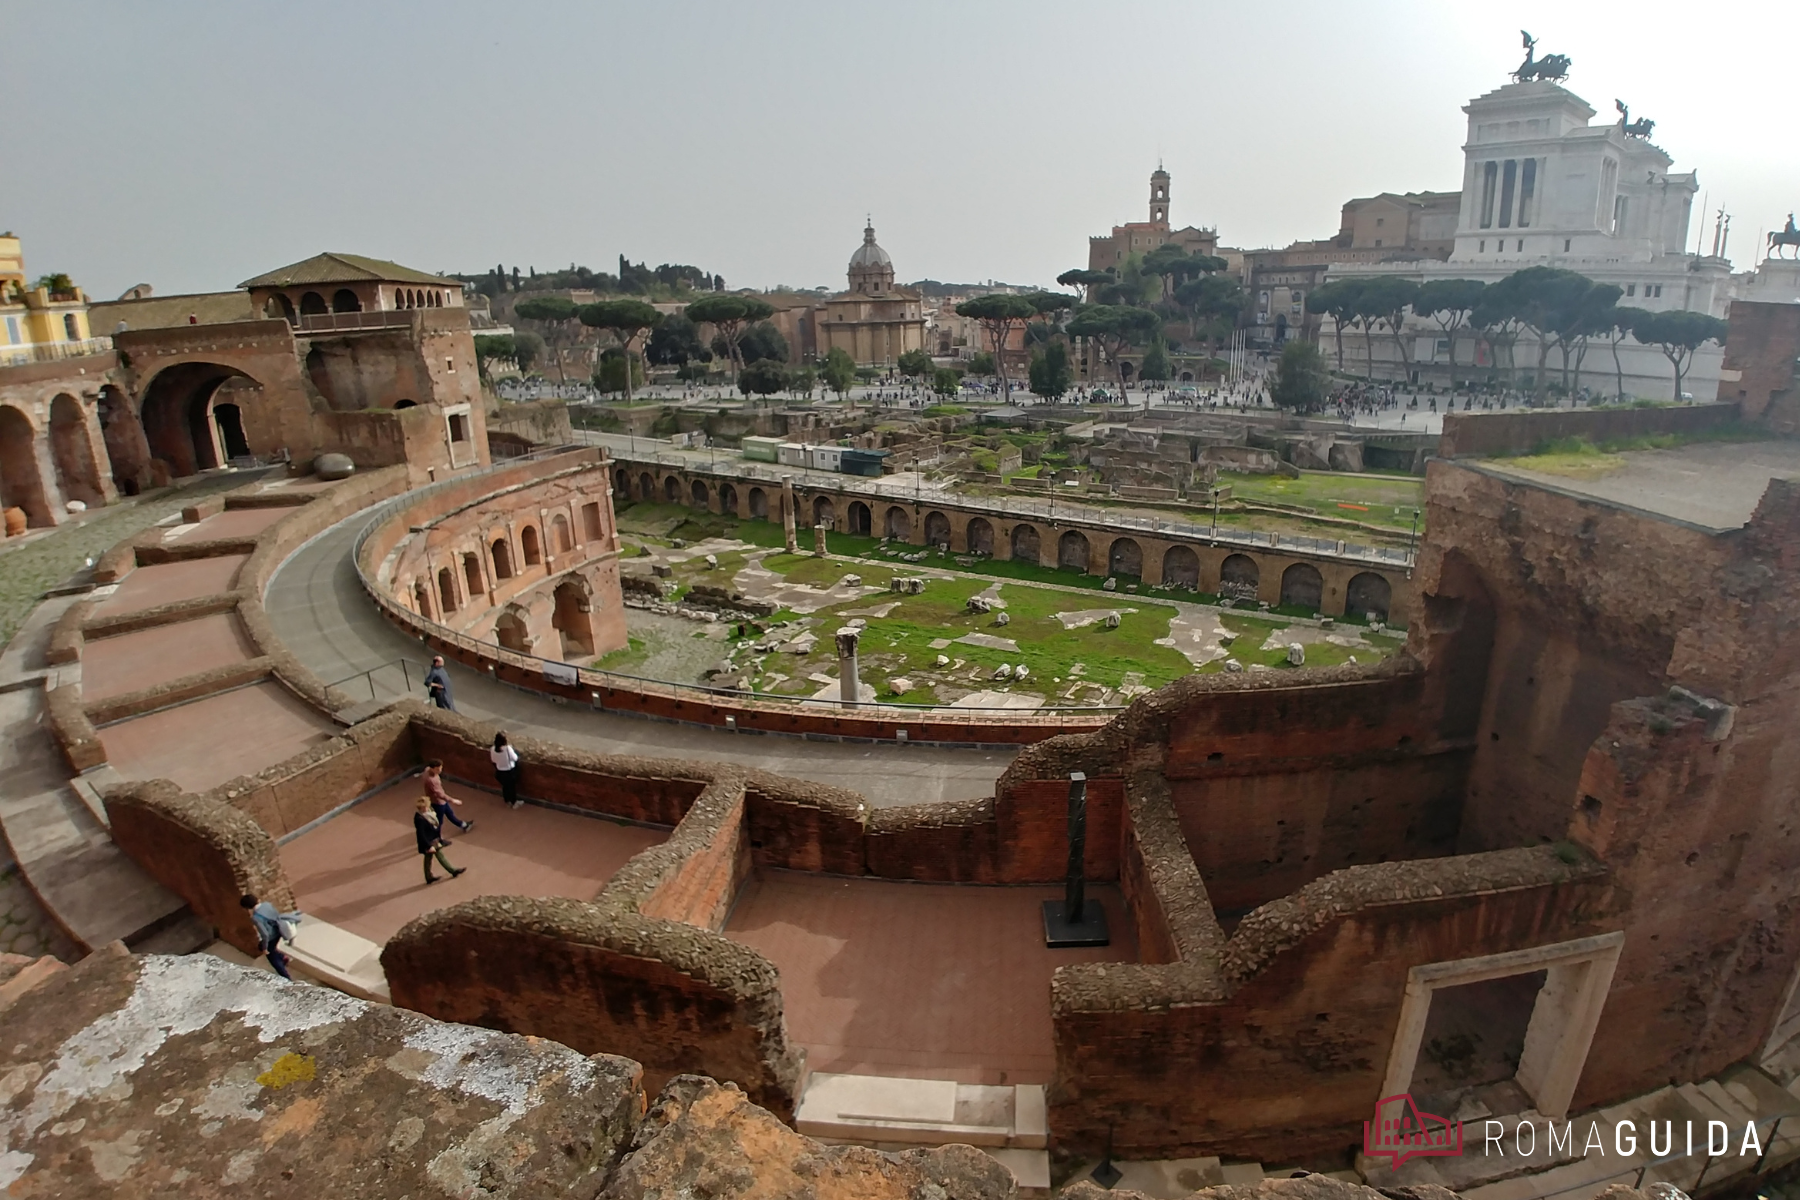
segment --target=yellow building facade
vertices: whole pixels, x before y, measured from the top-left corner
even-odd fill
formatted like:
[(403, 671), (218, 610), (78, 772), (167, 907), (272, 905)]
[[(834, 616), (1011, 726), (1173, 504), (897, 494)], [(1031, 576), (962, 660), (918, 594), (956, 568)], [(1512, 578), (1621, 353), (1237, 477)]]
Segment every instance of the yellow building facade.
[(0, 365), (47, 361), (94, 353), (110, 348), (110, 339), (95, 339), (90, 331), (87, 298), (79, 287), (53, 292), (46, 288), (34, 288), (26, 275), (20, 239), (9, 233), (0, 236)]

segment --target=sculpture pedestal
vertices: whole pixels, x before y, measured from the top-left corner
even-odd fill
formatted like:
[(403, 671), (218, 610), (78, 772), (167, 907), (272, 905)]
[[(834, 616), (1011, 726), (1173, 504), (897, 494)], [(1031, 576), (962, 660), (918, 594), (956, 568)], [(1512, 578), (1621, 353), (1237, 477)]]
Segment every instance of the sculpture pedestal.
[(1083, 905), (1082, 920), (1072, 923), (1065, 919), (1065, 903), (1062, 899), (1044, 900), (1042, 910), (1047, 948), (1064, 948), (1106, 946), (1111, 943), (1104, 908), (1098, 901), (1090, 899)]

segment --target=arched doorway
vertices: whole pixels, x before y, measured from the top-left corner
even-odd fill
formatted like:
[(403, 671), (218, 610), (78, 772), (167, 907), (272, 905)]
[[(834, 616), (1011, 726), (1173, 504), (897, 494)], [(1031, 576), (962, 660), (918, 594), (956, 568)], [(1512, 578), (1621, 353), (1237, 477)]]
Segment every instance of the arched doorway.
[(1118, 365), (1118, 370), (1119, 376), (1122, 382), (1127, 383), (1133, 378), (1135, 373), (1132, 364), (1126, 361), (1121, 361)]
[(332, 302), (332, 311), (338, 313), (350, 313), (363, 311), (361, 301), (353, 291), (347, 288), (340, 288), (335, 292)]
[(588, 584), (577, 576), (569, 576), (559, 583), (553, 592), (554, 604), (552, 624), (561, 636), (561, 656), (565, 660), (592, 656), (594, 643), (591, 616), (591, 600)]
[(665, 478), (664, 485), (664, 498), (667, 503), (675, 504), (681, 502), (681, 492), (679, 483), (676, 477), (672, 475)]
[(18, 408), (0, 405), (0, 508), (21, 508), (25, 512), (29, 527), (48, 527), (57, 523), (51, 509), (39, 465), (35, 442), (35, 432), (29, 419)]
[(419, 614), (429, 620), (432, 616), (432, 608), (429, 589), (423, 580), (416, 580), (413, 586), (414, 607)]
[(1220, 594), (1237, 600), (1254, 600), (1259, 593), (1260, 573), (1256, 561), (1245, 554), (1231, 554), (1221, 564)]
[(851, 534), (862, 536), (870, 536), (872, 528), (872, 515), (867, 504), (860, 501), (853, 501), (849, 507), (848, 515)]
[(449, 567), (439, 568), (437, 575), (438, 594), (440, 609), (446, 614), (454, 612), (458, 607), (453, 574)]
[[(171, 476), (184, 476), (224, 465), (230, 455), (214, 413), (215, 403), (228, 404), (239, 410), (232, 427), (245, 455), (251, 451), (244, 436), (241, 400), (253, 394), (258, 385), (240, 372), (218, 364), (197, 362), (180, 364), (160, 372), (150, 381), (142, 397), (141, 420), (150, 455), (167, 464)], [(232, 391), (222, 398), (218, 393), (229, 384)]]
[(655, 487), (652, 475), (646, 471), (638, 476), (638, 498), (647, 502), (655, 500)]
[(509, 543), (503, 538), (496, 538), (490, 546), (493, 563), (494, 577), (498, 580), (509, 580), (513, 574)]
[(951, 538), (951, 524), (949, 518), (941, 512), (934, 511), (927, 514), (925, 522), (925, 541), (927, 545), (948, 548)]
[(102, 385), (97, 410), (109, 469), (116, 489), (122, 496), (136, 496), (148, 483), (149, 452), (142, 427), (136, 417), (130, 400), (114, 385)]
[(725, 514), (734, 516), (738, 515), (738, 496), (734, 485), (727, 483), (720, 485), (719, 496), (720, 511)]
[(533, 643), (525, 616), (515, 606), (509, 606), (497, 617), (495, 629), (496, 640), (502, 648), (521, 654), (531, 654)]
[(1164, 555), (1162, 571), (1162, 582), (1164, 587), (1179, 587), (1197, 591), (1199, 587), (1199, 561), (1196, 552), (1188, 546), (1178, 545), (1170, 548)]
[(328, 310), (325, 300), (318, 292), (308, 291), (301, 297), (300, 310), (301, 316), (325, 314)]
[(1091, 552), (1089, 542), (1085, 535), (1074, 529), (1064, 532), (1058, 543), (1058, 567), (1068, 569), (1075, 569), (1083, 572), (1087, 572), (1091, 559)]
[(562, 555), (570, 553), (573, 548), (572, 534), (567, 518), (559, 513), (553, 516), (551, 523), (551, 542), (555, 554)]
[(230, 402), (216, 402), (211, 406), (213, 423), (216, 427), (219, 446), (226, 461), (248, 458), (250, 453), (242, 422), (241, 408), (238, 404)]
[(1125, 576), (1135, 578), (1141, 578), (1143, 571), (1143, 554), (1140, 546), (1133, 538), (1122, 537), (1114, 540), (1109, 552), (1108, 565), (1108, 575), (1113, 576)]
[(1346, 610), (1347, 614), (1383, 621), (1387, 619), (1391, 602), (1391, 586), (1388, 580), (1380, 575), (1370, 572), (1363, 572), (1354, 576), (1349, 582), (1346, 593)]
[(768, 502), (766, 493), (760, 488), (751, 488), (748, 494), (749, 513), (752, 519), (767, 520), (768, 516)]
[(1038, 531), (1034, 526), (1027, 524), (1019, 524), (1014, 526), (1010, 532), (1011, 554), (1012, 559), (1037, 563), (1041, 563), (1041, 539)]
[(992, 525), (986, 519), (977, 517), (970, 520), (966, 528), (966, 546), (970, 553), (991, 556), (993, 552), (994, 531)]
[(264, 315), (269, 318), (277, 318), (284, 319), (291, 324), (297, 323), (297, 314), (293, 304), (286, 295), (278, 293), (271, 296), (265, 304), (264, 309)]
[(1294, 563), (1283, 572), (1281, 584), (1280, 605), (1316, 611), (1321, 607), (1323, 592), (1323, 579), (1317, 568), (1308, 563)]
[(541, 565), (543, 557), (539, 533), (535, 526), (527, 525), (520, 530), (521, 554), (524, 566)]
[(462, 555), (466, 597), (472, 599), (486, 591), (479, 556), (471, 552), (467, 552)]
[(707, 486), (703, 481), (697, 479), (692, 482), (690, 491), (693, 506), (704, 510), (709, 508), (709, 494)]
[(78, 500), (91, 507), (103, 504), (104, 499), (87, 418), (79, 401), (69, 394), (59, 394), (52, 400), (50, 412), (51, 449), (56, 473), (56, 481), (64, 500)]
[(835, 508), (829, 496), (821, 495), (814, 498), (812, 525), (822, 525), (829, 529), (835, 527)]
[(911, 519), (906, 510), (898, 506), (891, 506), (886, 512), (884, 522), (884, 533), (887, 538), (904, 541), (910, 537)]

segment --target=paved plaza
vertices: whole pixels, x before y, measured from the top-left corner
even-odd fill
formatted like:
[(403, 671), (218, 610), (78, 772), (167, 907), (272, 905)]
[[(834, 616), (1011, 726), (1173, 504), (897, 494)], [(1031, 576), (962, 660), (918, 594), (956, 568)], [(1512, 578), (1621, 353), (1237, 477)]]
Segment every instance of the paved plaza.
[(1621, 467), (1592, 479), (1525, 469), (1509, 462), (1489, 460), (1483, 464), (1487, 469), (1518, 476), (1542, 485), (1648, 511), (1716, 530), (1739, 528), (1749, 520), (1773, 477), (1800, 475), (1800, 444), (1788, 440), (1742, 443), (1697, 443), (1664, 450), (1633, 451), (1620, 455)]

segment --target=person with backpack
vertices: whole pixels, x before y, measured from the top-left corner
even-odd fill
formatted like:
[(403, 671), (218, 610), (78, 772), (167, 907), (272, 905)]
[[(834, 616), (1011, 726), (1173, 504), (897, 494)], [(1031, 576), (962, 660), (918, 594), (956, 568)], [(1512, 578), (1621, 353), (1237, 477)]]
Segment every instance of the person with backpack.
[(260, 901), (255, 895), (245, 894), (240, 897), (240, 905), (247, 910), (258, 935), (260, 947), (275, 971), (285, 979), (292, 979), (288, 969), (289, 957), (279, 949), (279, 943), (285, 941), (292, 945), (295, 935), (295, 930), (303, 915), (298, 910), (283, 913), (270, 901)]

